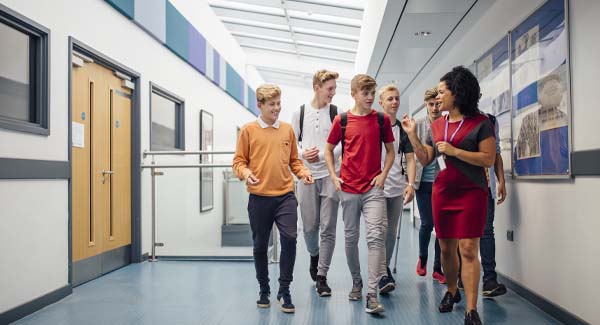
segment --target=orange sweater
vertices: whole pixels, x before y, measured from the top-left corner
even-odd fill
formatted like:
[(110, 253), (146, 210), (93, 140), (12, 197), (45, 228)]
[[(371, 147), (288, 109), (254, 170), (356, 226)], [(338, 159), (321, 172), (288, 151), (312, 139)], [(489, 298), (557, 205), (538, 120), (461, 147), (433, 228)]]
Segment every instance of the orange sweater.
[(264, 196), (279, 196), (293, 191), (294, 187), (293, 179), (290, 170), (299, 178), (311, 174), (298, 157), (298, 154), (295, 135), (290, 124), (280, 121), (278, 130), (272, 127), (262, 128), (256, 120), (243, 126), (238, 139), (236, 151), (233, 161), (233, 169), (236, 175), (241, 180), (245, 180), (251, 171), (259, 181), (256, 185), (247, 184), (248, 193)]

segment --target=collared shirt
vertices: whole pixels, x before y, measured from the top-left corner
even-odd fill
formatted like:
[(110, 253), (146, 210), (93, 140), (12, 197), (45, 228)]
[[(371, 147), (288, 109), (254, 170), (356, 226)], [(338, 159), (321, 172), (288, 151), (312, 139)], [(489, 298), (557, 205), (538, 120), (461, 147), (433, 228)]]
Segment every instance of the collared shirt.
[(240, 180), (244, 180), (249, 172), (253, 173), (259, 180), (258, 184), (252, 185), (247, 183), (247, 192), (263, 196), (278, 196), (294, 191), (294, 182), (292, 172), (297, 178), (302, 178), (310, 174), (308, 170), (297, 157), (297, 149), (295, 135), (290, 124), (282, 122), (276, 126), (270, 127), (259, 120), (248, 123), (241, 128), (233, 161), (233, 169), (236, 175)]
[[(311, 172), (314, 179), (320, 179), (329, 175), (324, 156), (324, 152), (327, 138), (331, 129), (332, 123), (330, 117), (330, 106), (328, 103), (325, 107), (317, 109), (313, 107), (311, 103), (305, 103), (304, 116), (302, 135), (302, 142), (298, 142), (298, 147), (299, 157)], [(307, 162), (302, 156), (302, 152), (306, 149), (312, 148), (315, 147), (319, 150), (318, 156), (320, 161), (313, 163)], [(300, 107), (293, 113), (292, 120), (292, 125), (297, 139), (300, 132)], [(339, 172), (340, 165), (339, 161), (339, 157), (341, 153), (341, 146), (337, 145), (334, 150), (335, 171)]]
[(259, 116), (259, 117), (257, 120), (261, 128), (266, 129), (264, 128), (272, 127), (276, 129), (278, 129), (280, 126), (279, 120), (276, 120), (274, 124), (272, 125), (271, 125), (268, 124), (261, 119), (263, 118)]

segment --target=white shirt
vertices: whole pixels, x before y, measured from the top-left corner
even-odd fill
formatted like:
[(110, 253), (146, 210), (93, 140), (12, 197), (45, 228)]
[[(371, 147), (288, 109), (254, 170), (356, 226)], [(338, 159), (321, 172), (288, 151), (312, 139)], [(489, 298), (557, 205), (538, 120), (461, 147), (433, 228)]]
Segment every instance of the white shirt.
[(275, 120), (277, 121), (272, 125), (270, 125), (263, 121), (261, 117), (259, 115), (259, 118), (257, 120), (260, 126), (264, 129), (270, 127), (274, 127), (272, 128), (278, 129), (280, 125), (279, 120)]
[[(318, 109), (314, 108), (310, 102), (305, 104), (302, 140), (302, 142), (298, 142), (298, 149), (300, 158), (312, 173), (314, 179), (318, 179), (329, 176), (324, 156), (324, 151), (332, 124), (329, 111), (331, 106), (328, 103), (325, 107)], [(307, 162), (302, 156), (303, 149), (307, 149), (315, 147), (319, 150), (318, 156), (320, 161), (313, 163)], [(300, 107), (292, 114), (292, 126), (297, 139), (300, 133)], [(338, 144), (334, 150), (335, 169), (337, 174), (340, 167), (339, 158), (341, 154), (341, 145)]]
[[(384, 197), (389, 198), (400, 196), (402, 195), (406, 185), (406, 180), (408, 171), (405, 168), (405, 175), (402, 175), (401, 157), (404, 153), (398, 154), (399, 145), (401, 140), (400, 137), (400, 126), (398, 122), (392, 126), (392, 130), (394, 137), (393, 149), (395, 155), (395, 159), (384, 184)], [(382, 171), (385, 164), (385, 159), (386, 153), (385, 146), (382, 146), (382, 157), (381, 161)]]

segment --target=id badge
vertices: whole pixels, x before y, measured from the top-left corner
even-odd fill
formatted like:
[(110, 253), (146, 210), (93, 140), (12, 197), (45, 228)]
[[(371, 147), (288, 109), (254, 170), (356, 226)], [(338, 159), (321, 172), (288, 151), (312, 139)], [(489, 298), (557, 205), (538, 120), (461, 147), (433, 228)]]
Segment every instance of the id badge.
[(445, 161), (444, 156), (440, 156), (437, 158), (437, 162), (440, 169), (440, 171), (442, 171), (446, 169), (446, 165)]

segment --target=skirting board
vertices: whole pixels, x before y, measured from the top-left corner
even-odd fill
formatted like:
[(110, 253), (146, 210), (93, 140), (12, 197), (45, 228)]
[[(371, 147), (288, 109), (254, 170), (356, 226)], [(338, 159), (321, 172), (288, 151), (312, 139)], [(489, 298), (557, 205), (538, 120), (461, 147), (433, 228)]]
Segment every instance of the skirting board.
[(536, 293), (516, 282), (510, 278), (498, 272), (498, 282), (505, 284), (510, 289), (540, 309), (561, 322), (571, 325), (580, 324), (590, 324), (580, 318)]
[(72, 293), (72, 289), (71, 285), (67, 285), (60, 288), (26, 303), (0, 314), (0, 324), (8, 324), (16, 321), (39, 310), (60, 300)]

